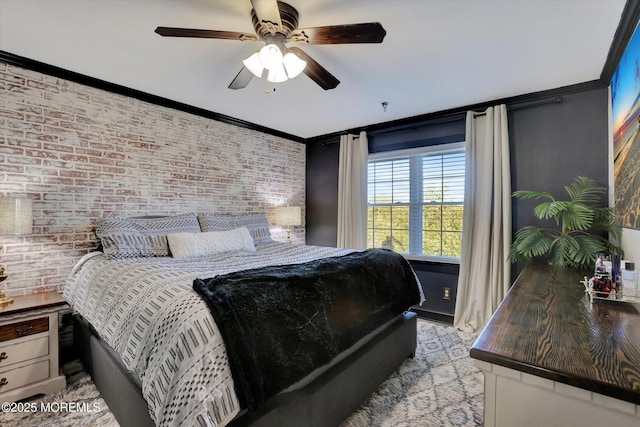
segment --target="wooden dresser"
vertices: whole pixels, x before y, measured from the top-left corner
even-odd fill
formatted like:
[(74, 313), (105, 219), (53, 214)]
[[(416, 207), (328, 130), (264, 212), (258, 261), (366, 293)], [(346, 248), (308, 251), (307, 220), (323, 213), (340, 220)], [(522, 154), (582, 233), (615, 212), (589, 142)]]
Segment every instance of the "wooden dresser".
[(530, 265), (525, 268), (469, 352), (485, 375), (485, 426), (640, 426), (640, 304), (609, 301), (590, 301), (581, 282), (584, 274), (568, 269), (554, 269), (548, 266)]
[(25, 296), (15, 297), (13, 303), (0, 307), (0, 402), (11, 402), (38, 394), (50, 394), (63, 390), (66, 385), (65, 377), (61, 374), (59, 368), (58, 312), (67, 305), (58, 292), (47, 292)]

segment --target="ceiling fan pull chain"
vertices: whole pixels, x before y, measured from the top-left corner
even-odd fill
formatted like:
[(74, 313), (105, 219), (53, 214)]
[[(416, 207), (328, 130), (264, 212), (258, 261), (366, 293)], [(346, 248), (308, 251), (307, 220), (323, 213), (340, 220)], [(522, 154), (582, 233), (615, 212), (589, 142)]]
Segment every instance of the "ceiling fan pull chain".
[(276, 91), (276, 87), (275, 86), (271, 87), (271, 83), (266, 80), (265, 81), (265, 94), (269, 94)]

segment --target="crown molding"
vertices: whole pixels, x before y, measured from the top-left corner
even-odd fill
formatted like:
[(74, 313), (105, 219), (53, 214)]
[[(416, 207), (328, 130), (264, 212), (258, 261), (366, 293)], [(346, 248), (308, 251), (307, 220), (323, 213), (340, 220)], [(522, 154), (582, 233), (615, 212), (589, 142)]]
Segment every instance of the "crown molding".
[(607, 87), (608, 83), (601, 80), (590, 81), (542, 91), (494, 100), (416, 116), (351, 129), (318, 136), (306, 139), (306, 143), (321, 143), (326, 144), (336, 142), (342, 134), (349, 133), (357, 135), (362, 131), (373, 134), (380, 132), (387, 132), (459, 120), (465, 120), (467, 110), (475, 111), (484, 110), (489, 107), (501, 104), (506, 104), (508, 108), (524, 108), (528, 104), (537, 104), (536, 101), (548, 100), (560, 103), (553, 98), (560, 98), (564, 95)]

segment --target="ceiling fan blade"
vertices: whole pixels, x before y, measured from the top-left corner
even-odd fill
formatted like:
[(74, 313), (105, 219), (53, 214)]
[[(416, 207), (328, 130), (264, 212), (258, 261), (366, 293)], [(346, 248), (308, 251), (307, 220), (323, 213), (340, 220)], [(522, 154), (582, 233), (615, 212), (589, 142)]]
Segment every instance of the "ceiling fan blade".
[(379, 22), (370, 22), (372, 23), (350, 24), (329, 26), (297, 29), (291, 32), (291, 40), (308, 44), (339, 44), (362, 43), (381, 43), (386, 35), (386, 31)]
[(243, 66), (242, 68), (228, 87), (235, 90), (245, 88), (253, 78), (253, 73), (247, 68)]
[(282, 26), (280, 12), (277, 0), (251, 0), (252, 5), (256, 16), (260, 22), (273, 24), (278, 29), (282, 29)]
[(260, 40), (255, 34), (239, 32), (214, 30), (190, 29), (185, 28), (163, 27), (157, 27), (155, 31), (158, 34), (162, 36), (177, 37), (206, 38), (248, 41), (249, 40)]
[(333, 89), (341, 82), (328, 71), (312, 58), (299, 48), (295, 47), (289, 47), (288, 49), (307, 62), (307, 64), (303, 72), (325, 90)]

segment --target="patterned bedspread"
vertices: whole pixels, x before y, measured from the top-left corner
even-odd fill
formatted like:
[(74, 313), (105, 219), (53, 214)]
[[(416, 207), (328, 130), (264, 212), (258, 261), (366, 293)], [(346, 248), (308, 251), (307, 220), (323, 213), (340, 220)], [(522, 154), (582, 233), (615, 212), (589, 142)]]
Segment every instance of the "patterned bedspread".
[(168, 257), (108, 260), (98, 251), (82, 258), (74, 268), (65, 286), (63, 295), (70, 305), (92, 325), (104, 341), (120, 355), (126, 368), (140, 379), (143, 395), (147, 401), (151, 417), (158, 426), (225, 425), (240, 411), (222, 338), (208, 307), (192, 288), (194, 279), (271, 265), (296, 264), (316, 259), (347, 254), (353, 251), (324, 247), (295, 245), (273, 242), (256, 245), (256, 252), (232, 252), (209, 257), (180, 260)]

